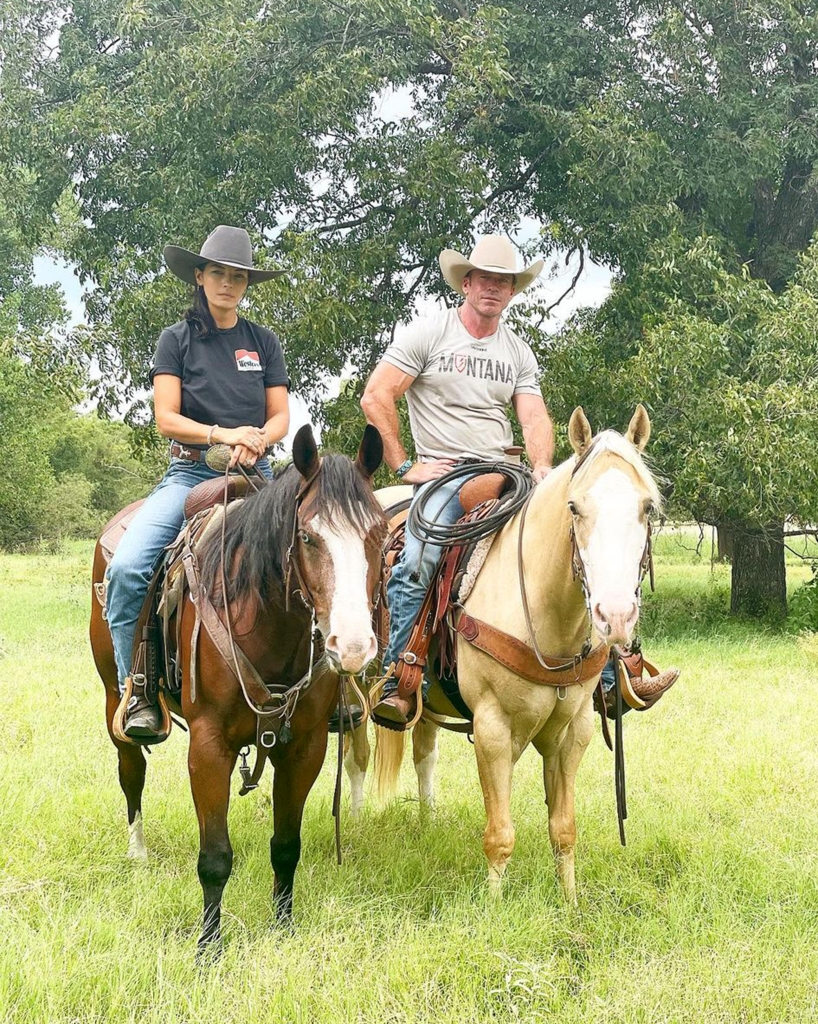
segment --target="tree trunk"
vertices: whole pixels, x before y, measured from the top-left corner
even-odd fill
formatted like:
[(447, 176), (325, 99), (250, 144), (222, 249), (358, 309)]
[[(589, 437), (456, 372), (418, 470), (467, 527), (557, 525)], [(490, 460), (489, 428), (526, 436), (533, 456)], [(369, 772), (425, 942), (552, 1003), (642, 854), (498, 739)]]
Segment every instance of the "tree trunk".
[(734, 535), (731, 596), (731, 613), (739, 612), (758, 617), (771, 613), (783, 616), (787, 612), (783, 524), (777, 523), (762, 529), (743, 528), (737, 524)]
[(718, 562), (732, 563), (733, 559), (734, 543), (734, 530), (732, 524), (724, 523), (716, 524), (717, 538), (717, 550), (716, 557)]

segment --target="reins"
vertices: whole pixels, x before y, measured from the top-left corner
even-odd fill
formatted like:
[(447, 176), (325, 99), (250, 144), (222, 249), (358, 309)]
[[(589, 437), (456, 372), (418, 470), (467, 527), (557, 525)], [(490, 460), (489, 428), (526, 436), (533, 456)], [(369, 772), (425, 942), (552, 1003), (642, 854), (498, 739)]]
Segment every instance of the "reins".
[[(602, 703), (603, 734), (607, 744), (614, 752), (614, 779), (619, 837), (622, 845), (626, 844), (624, 825), (627, 815), (624, 739), (622, 726), (623, 706), (620, 678), (621, 655), (614, 645), (613, 650), (615, 681), (614, 685), (615, 712), (614, 745), (611, 744), (605, 716), (604, 697)], [(530, 645), (543, 669), (549, 672), (564, 670), (573, 663), (568, 662), (561, 666), (548, 665), (537, 643), (526, 590), (523, 551), (523, 536), (526, 517), (533, 490), (522, 507), (517, 549), (518, 559), (518, 572), (522, 604)], [(577, 541), (573, 518), (569, 530), (571, 549), (571, 564), (573, 579), (579, 581), (582, 589), (588, 621), (588, 635), (580, 654), (574, 657), (573, 662), (578, 675), (584, 658), (591, 653), (593, 622), (587, 571)], [(646, 539), (639, 566), (639, 574), (635, 593), (637, 604), (641, 610), (641, 591), (644, 578), (648, 573), (651, 590), (654, 591), (654, 576), (651, 521), (648, 517), (646, 525)], [(572, 477), (592, 449), (592, 444), (572, 470)], [(560, 686), (557, 691), (558, 699), (564, 699), (566, 694), (565, 686)]]
[[(189, 546), (185, 552), (185, 563), (192, 600), (197, 612), (194, 641), (201, 621), (228, 666), (236, 677), (247, 705), (257, 717), (256, 756), (253, 769), (249, 765), (250, 746), (241, 747), (239, 769), (242, 780), (241, 796), (257, 788), (270, 750), (278, 743), (285, 745), (292, 737), (290, 723), (301, 695), (317, 677), (332, 669), (325, 653), (316, 659), (316, 649), (321, 644), (316, 625), (315, 601), (300, 567), (297, 551), (300, 512), (308, 493), (320, 474), (323, 463), (320, 459), (314, 472), (302, 481), (295, 497), (289, 543), (285, 558), (284, 583), (285, 613), (290, 611), (292, 594), (297, 592), (311, 617), (309, 661), (307, 670), (296, 683), (282, 689), (274, 689), (262, 680), (256, 668), (235, 641), (227, 589), (226, 538), (229, 466), (225, 467), (225, 479), (220, 542), (221, 558), (221, 590), (225, 618), (223, 623), (199, 582), (195, 556)], [(340, 822), (341, 783), (343, 763), (344, 726), (349, 707), (342, 674), (335, 673), (338, 677), (339, 744), (333, 811), (335, 819), (336, 851), (338, 863), (342, 862)], [(352, 676), (348, 678), (368, 717), (368, 701)], [(191, 649), (191, 688), (195, 698), (195, 643)], [(262, 489), (244, 473), (254, 490)]]

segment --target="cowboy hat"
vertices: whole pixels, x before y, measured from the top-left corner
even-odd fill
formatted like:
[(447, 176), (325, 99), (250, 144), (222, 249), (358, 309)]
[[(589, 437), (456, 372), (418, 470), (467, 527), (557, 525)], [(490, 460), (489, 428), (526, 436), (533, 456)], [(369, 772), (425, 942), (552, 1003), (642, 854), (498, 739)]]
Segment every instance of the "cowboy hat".
[(163, 254), (167, 264), (172, 273), (186, 283), (196, 284), (194, 271), (208, 262), (216, 263), (248, 271), (249, 286), (282, 275), (286, 271), (278, 270), (259, 270), (253, 268), (252, 249), (249, 234), (242, 228), (219, 225), (210, 234), (203, 245), (200, 254), (174, 245), (164, 246)]
[(481, 238), (473, 249), (468, 259), (454, 250), (446, 249), (440, 254), (439, 261), (444, 278), (453, 289), (463, 295), (463, 281), (467, 274), (476, 269), (490, 272), (515, 275), (514, 294), (519, 294), (537, 278), (543, 269), (544, 261), (539, 259), (523, 270), (517, 270), (517, 259), (514, 248), (509, 240), (501, 236), (487, 235)]

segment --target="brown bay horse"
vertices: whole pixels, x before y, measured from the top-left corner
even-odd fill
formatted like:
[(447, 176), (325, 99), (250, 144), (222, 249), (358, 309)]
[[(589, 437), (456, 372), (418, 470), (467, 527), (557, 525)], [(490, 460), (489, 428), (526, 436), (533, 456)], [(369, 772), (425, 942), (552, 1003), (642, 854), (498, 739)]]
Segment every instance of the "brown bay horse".
[[(202, 588), (267, 687), (279, 693), (308, 678), (313, 656), (318, 664), (311, 681), (299, 688), (284, 738), (283, 725), (267, 756), (273, 767), (273, 834), (270, 845), (276, 917), (287, 922), (292, 916), (294, 874), (300, 857), (300, 834), (304, 804), (323, 764), (327, 745), (328, 717), (338, 697), (339, 674), (361, 673), (378, 650), (371, 622), (372, 601), (378, 583), (385, 522), (371, 489), (371, 478), (383, 458), (379, 432), (367, 426), (356, 461), (340, 455), (319, 456), (310, 427), (303, 427), (294, 438), (293, 463), (278, 474), (272, 483), (229, 511), (223, 538), (217, 528), (196, 550)], [(180, 668), (182, 686), (179, 704), (190, 731), (188, 767), (200, 833), (198, 873), (205, 901), (200, 951), (220, 940), (221, 897), (232, 868), (233, 855), (227, 824), (231, 777), (241, 748), (256, 742), (257, 717), (245, 697), (236, 674), (205, 628), (200, 629), (194, 667), (190, 657), (197, 612), (187, 591), (178, 611), (182, 622), (170, 624), (169, 636), (182, 639), (178, 649), (170, 652)], [(116, 739), (111, 727), (120, 698), (112, 642), (98, 602), (93, 600), (90, 631), (94, 661), (105, 686), (108, 729), (118, 753), (120, 785), (126, 797), (130, 837), (128, 856), (145, 859), (141, 801), (147, 766), (142, 748)], [(101, 582), (106, 564), (98, 543), (94, 559), (93, 582)], [(314, 649), (313, 623), (321, 634), (326, 659), (319, 659)], [(191, 693), (191, 672), (195, 681), (195, 700)]]

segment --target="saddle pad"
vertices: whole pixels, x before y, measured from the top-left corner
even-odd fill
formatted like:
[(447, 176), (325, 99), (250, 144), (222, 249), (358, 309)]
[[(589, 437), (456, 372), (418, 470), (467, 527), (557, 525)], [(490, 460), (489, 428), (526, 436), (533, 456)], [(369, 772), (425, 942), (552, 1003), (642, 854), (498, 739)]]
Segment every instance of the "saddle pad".
[(495, 538), (497, 534), (493, 534), (478, 541), (469, 556), (465, 570), (462, 576), (455, 581), (452, 597), (453, 602), (462, 604), (470, 594), (487, 557)]

